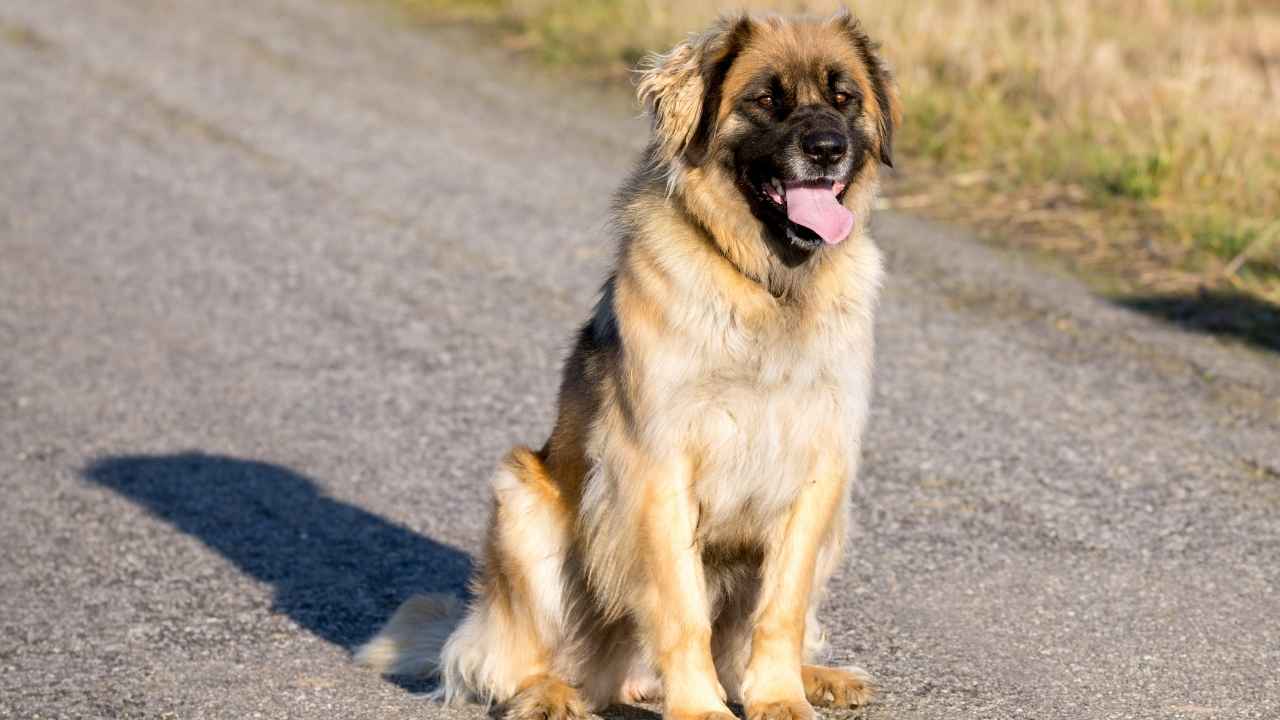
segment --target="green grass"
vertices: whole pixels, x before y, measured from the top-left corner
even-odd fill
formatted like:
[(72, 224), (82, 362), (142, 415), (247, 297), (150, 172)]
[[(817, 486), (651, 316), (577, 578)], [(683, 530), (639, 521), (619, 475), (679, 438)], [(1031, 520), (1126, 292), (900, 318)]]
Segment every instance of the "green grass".
[(1159, 197), (1171, 171), (1170, 159), (1162, 153), (1149, 153), (1135, 156), (1104, 154), (1097, 156), (1089, 177), (1090, 184), (1099, 192), (1108, 197), (1139, 201), (1150, 201)]

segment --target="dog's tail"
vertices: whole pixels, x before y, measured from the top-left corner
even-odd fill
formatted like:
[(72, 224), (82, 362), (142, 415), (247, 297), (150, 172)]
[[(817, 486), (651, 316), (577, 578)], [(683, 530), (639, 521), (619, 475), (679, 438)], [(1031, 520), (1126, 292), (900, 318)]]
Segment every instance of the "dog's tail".
[(355, 661), (385, 675), (412, 676), (430, 676), (440, 673), (442, 653), (447, 640), (463, 619), (465, 607), (459, 597), (443, 594), (425, 594), (412, 597), (401, 605), (382, 629), (355, 652)]

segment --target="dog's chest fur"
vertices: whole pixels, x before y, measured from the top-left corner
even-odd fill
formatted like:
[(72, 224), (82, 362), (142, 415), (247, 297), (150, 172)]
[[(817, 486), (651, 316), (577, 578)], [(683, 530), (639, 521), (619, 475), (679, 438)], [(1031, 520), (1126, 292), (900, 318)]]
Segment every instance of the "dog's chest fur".
[(687, 440), (694, 462), (693, 487), (700, 506), (703, 526), (711, 541), (721, 530), (737, 533), (731, 526), (741, 523), (759, 527), (781, 514), (789, 506), (805, 482), (809, 482), (820, 451), (842, 453), (850, 451), (847, 431), (853, 404), (860, 403), (861, 383), (850, 370), (833, 363), (801, 362), (803, 366), (787, 370), (776, 366), (781, 356), (792, 356), (794, 348), (771, 347), (771, 357), (756, 357), (756, 367), (737, 373), (711, 371), (682, 393), (675, 403), (690, 420)]
[(694, 496), (699, 506), (699, 529), (707, 543), (750, 541), (784, 515), (824, 454), (852, 467), (867, 410), (873, 345), (870, 311), (878, 283), (879, 257), (870, 244), (864, 262), (870, 266), (869, 277), (854, 275), (843, 299), (810, 314), (803, 309), (780, 308), (763, 322), (743, 324), (731, 300), (676, 295), (671, 302), (688, 303), (677, 327), (642, 363), (641, 391), (646, 398), (639, 405), (653, 415), (646, 426), (660, 437), (657, 446), (681, 448), (690, 457)]

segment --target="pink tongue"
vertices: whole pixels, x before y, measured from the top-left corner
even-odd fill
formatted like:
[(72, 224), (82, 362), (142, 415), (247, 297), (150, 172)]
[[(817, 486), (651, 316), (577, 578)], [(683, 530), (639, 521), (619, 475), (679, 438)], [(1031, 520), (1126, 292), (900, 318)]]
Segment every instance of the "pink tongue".
[(840, 204), (832, 187), (823, 185), (807, 185), (798, 183), (786, 185), (786, 203), (788, 218), (793, 222), (806, 227), (815, 232), (828, 244), (834, 245), (839, 243), (847, 237), (853, 225), (853, 214)]

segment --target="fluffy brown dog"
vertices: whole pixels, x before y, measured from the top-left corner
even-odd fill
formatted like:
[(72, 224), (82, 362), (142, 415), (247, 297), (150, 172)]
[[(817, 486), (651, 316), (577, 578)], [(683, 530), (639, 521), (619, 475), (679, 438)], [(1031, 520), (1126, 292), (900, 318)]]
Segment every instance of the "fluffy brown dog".
[(881, 257), (866, 231), (881, 162), (891, 164), (891, 141), (900, 113), (891, 78), (855, 19), (843, 14), (825, 21), (730, 17), (651, 61), (638, 88), (654, 119), (653, 141), (616, 202), (619, 260), (565, 367), (556, 426), (542, 450), (513, 449), (493, 478), (493, 518), (469, 607), (439, 596), (412, 598), (358, 654), (359, 660), (389, 674), (439, 672), (445, 697), (504, 703), (509, 718), (580, 717), (587, 707), (661, 698), (667, 718), (731, 718), (725, 701), (742, 702), (750, 719), (811, 718), (813, 705), (859, 705), (872, 696), (865, 672), (805, 665), (823, 642), (815, 611), (840, 557), (870, 391), (873, 312), (881, 276)]

